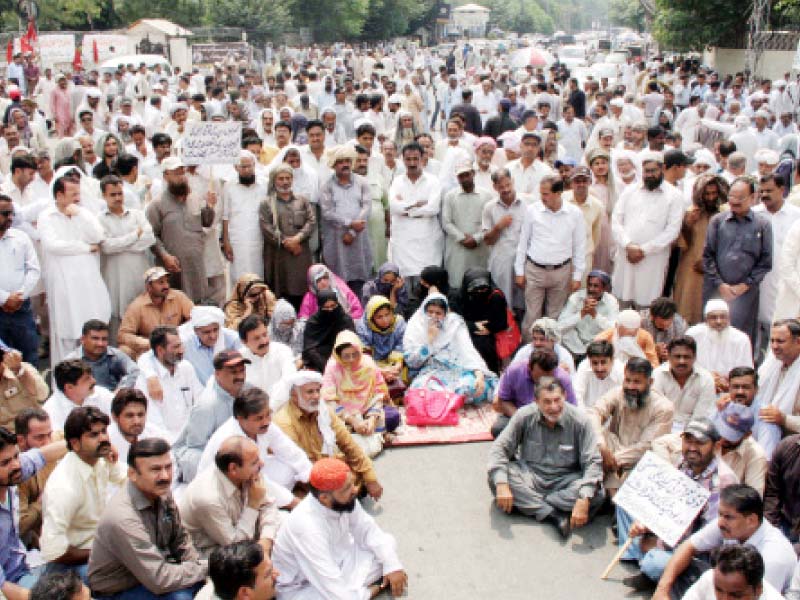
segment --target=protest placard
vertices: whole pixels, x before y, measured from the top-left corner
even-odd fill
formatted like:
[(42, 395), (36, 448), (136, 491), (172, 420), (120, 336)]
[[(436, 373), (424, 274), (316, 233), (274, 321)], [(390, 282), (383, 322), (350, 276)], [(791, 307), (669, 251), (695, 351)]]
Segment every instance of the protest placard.
[(668, 462), (649, 450), (639, 462), (619, 490), (614, 499), (615, 503), (644, 525), (670, 546), (676, 546), (680, 539), (706, 504), (709, 496), (709, 491), (682, 473)]
[(241, 148), (242, 122), (212, 122), (190, 121), (186, 123), (186, 132), (181, 142), (183, 162), (188, 165), (223, 164), (233, 164), (238, 162)]

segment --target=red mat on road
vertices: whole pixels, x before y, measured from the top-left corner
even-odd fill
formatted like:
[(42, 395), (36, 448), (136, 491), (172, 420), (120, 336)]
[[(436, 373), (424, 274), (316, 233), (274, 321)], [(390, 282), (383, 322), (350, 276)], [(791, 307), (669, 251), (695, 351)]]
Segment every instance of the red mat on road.
[[(466, 406), (459, 411), (460, 418), (459, 425), (454, 427), (410, 426), (403, 423), (396, 432), (397, 436), (390, 447), (432, 444), (452, 444), (483, 441), (491, 441), (490, 429), (497, 415), (488, 403), (480, 406)], [(399, 410), (404, 414), (404, 407)]]

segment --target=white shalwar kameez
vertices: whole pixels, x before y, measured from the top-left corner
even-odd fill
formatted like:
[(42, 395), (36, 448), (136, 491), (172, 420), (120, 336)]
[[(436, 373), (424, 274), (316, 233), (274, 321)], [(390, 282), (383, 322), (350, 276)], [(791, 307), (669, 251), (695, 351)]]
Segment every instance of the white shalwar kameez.
[(742, 366), (753, 367), (752, 349), (750, 339), (746, 334), (731, 326), (726, 327), (721, 333), (710, 328), (704, 323), (699, 323), (689, 328), (685, 334), (695, 340), (697, 347), (696, 365), (726, 377), (731, 369)]
[(101, 273), (99, 252), (91, 252), (90, 246), (102, 242), (105, 236), (103, 229), (97, 219), (88, 209), (76, 205), (78, 211), (75, 216), (69, 217), (60, 212), (54, 205), (41, 213), (38, 224), (44, 254), (50, 327), (50, 363), (55, 365), (77, 346), (83, 324), (90, 319), (98, 319), (107, 323), (111, 315), (111, 306), (109, 294)]
[(228, 221), (228, 238), (233, 250), (233, 260), (231, 264), (230, 280), (235, 283), (242, 274), (252, 273), (264, 278), (263, 260), (263, 237), (260, 229), (259, 218), (259, 208), (262, 200), (266, 198), (266, 186), (264, 182), (257, 179), (254, 184), (247, 186), (235, 181), (231, 181), (225, 184), (223, 195), (223, 222)]
[(102, 245), (101, 270), (110, 295), (112, 316), (120, 319), (128, 306), (142, 291), (141, 275), (152, 265), (148, 249), (155, 243), (155, 237), (151, 225), (141, 210), (125, 208), (122, 215), (116, 215), (107, 210), (98, 215), (98, 219), (107, 237)]
[[(612, 216), (612, 234), (616, 247), (616, 255), (612, 283), (614, 295), (621, 301), (633, 301), (639, 306), (648, 307), (654, 299), (661, 295), (667, 268), (671, 246), (679, 234), (684, 212), (684, 205), (680, 192), (668, 184), (662, 183), (657, 189), (650, 191), (642, 185), (629, 187), (617, 201)], [(644, 258), (635, 265), (626, 259), (626, 247), (631, 244), (637, 244), (644, 253)]]
[[(272, 423), (266, 433), (257, 436), (256, 442), (263, 465), (261, 471), (271, 496), (275, 498), (278, 506), (282, 508), (290, 504), (295, 499), (292, 490), (297, 483), (308, 483), (312, 465), (304, 451), (291, 440), (276, 424)], [(236, 418), (232, 416), (215, 431), (204, 448), (197, 470), (198, 474), (214, 463), (217, 452), (226, 439), (237, 436), (248, 437)]]
[[(424, 172), (413, 184), (406, 174), (396, 177), (391, 186), (389, 194), (389, 205), (391, 217), (391, 237), (389, 243), (390, 260), (398, 266), (402, 277), (418, 276), (425, 266), (442, 264), (444, 247), (444, 234), (439, 221), (441, 206), (441, 190), (439, 182), (434, 176)], [(415, 203), (425, 200), (426, 205), (411, 208)]]
[(394, 538), (380, 529), (372, 517), (365, 512), (357, 500), (353, 513), (339, 513), (325, 507), (309, 494), (286, 518), (274, 543), (272, 558), (275, 569), (279, 572), (277, 583), (277, 596), (283, 600), (366, 600), (370, 598), (368, 586), (387, 574), (402, 569)]

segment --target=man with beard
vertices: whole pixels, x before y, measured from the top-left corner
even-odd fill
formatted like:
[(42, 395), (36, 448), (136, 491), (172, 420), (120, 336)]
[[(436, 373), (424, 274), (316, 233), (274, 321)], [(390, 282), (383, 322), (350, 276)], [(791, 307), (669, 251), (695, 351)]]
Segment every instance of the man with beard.
[(353, 163), (358, 155), (349, 147), (340, 147), (330, 156), (328, 165), (335, 171), (321, 186), (319, 194), (319, 202), (322, 223), (321, 228), (323, 241), (322, 256), (327, 266), (347, 283), (351, 290), (360, 298), (363, 284), (371, 276), (373, 266), (372, 253), (367, 227), (372, 205), (370, 186), (366, 179), (352, 172)]
[[(287, 600), (299, 600), (303, 598), (344, 598), (349, 597), (374, 598), (386, 588), (394, 598), (402, 596), (407, 584), (407, 577), (397, 556), (395, 539), (380, 529), (372, 517), (365, 512), (357, 500), (358, 488), (355, 484), (356, 478), (346, 463), (336, 458), (322, 458), (313, 465), (309, 479), (310, 493), (285, 520), (276, 539), (273, 554), (274, 567), (278, 572), (277, 589), (279, 596)], [(334, 522), (338, 525), (332, 528), (330, 522)]]
[(190, 319), (193, 303), (182, 291), (171, 289), (169, 281), (169, 273), (162, 267), (153, 267), (144, 272), (145, 290), (128, 307), (123, 316), (118, 334), (119, 349), (135, 359), (151, 348), (149, 337), (154, 328), (162, 325), (175, 327)]
[(754, 182), (739, 178), (731, 185), (728, 196), (729, 210), (714, 216), (709, 223), (703, 255), (703, 302), (720, 296), (729, 306), (731, 324), (748, 335), (754, 344), (756, 339), (759, 298), (759, 285), (773, 265), (773, 233), (770, 221), (763, 213), (753, 211), (751, 207), (755, 190)]
[(588, 274), (586, 288), (576, 291), (570, 296), (559, 317), (558, 324), (561, 332), (562, 344), (576, 357), (581, 357), (585, 355), (587, 346), (602, 332), (612, 327), (617, 318), (619, 309), (617, 300), (610, 293), (610, 278), (607, 273), (600, 270), (593, 270)]
[(238, 181), (228, 181), (224, 186), (222, 196), (222, 249), (227, 260), (231, 262), (230, 281), (237, 281), (244, 274), (252, 273), (262, 278), (264, 273), (263, 262), (263, 238), (260, 231), (258, 216), (260, 204), (267, 192), (266, 182), (257, 180), (255, 169), (256, 157), (247, 150), (242, 150), (236, 169)]
[(791, 545), (781, 531), (764, 519), (764, 504), (758, 492), (750, 486), (742, 484), (732, 484), (720, 490), (718, 517), (693, 534), (688, 539), (678, 546), (666, 566), (653, 596), (653, 600), (667, 600), (671, 598), (682, 598), (685, 592), (708, 568), (707, 553), (724, 546), (735, 544), (750, 544), (761, 554), (766, 568), (764, 579), (782, 594), (788, 589), (797, 562), (797, 558)]
[(191, 406), (188, 418), (183, 422), (184, 426), (174, 445), (174, 452), (183, 482), (191, 482), (196, 475), (198, 466), (204, 447), (215, 431), (231, 416), (234, 399), (244, 390), (252, 386), (245, 382), (246, 365), (251, 363), (237, 350), (222, 350), (215, 355), (213, 360), (214, 374), (197, 402)]
[(608, 341), (612, 343), (615, 349), (615, 355), (621, 362), (626, 363), (630, 358), (637, 357), (647, 359), (655, 369), (660, 363), (657, 356), (655, 344), (651, 335), (641, 327), (641, 315), (636, 311), (629, 308), (620, 312), (617, 316), (615, 325), (597, 335), (595, 339)]
[(720, 299), (709, 300), (705, 305), (704, 312), (705, 322), (692, 326), (686, 331), (686, 335), (693, 338), (697, 344), (697, 364), (711, 372), (718, 393), (728, 391), (727, 373), (733, 368), (753, 365), (751, 343), (746, 334), (731, 326), (728, 304)]
[(167, 439), (174, 439), (180, 432), (187, 420), (190, 408), (198, 402), (203, 390), (192, 365), (183, 359), (183, 345), (177, 329), (171, 326), (156, 326), (151, 333), (149, 343), (152, 349), (140, 359), (141, 372), (135, 387), (144, 393), (148, 401), (149, 420), (167, 432)]
[(272, 405), (276, 407), (274, 422), (284, 433), (302, 449), (313, 463), (325, 457), (336, 457), (345, 461), (354, 475), (356, 483), (361, 488), (361, 493), (365, 492), (377, 501), (382, 495), (383, 489), (378, 480), (371, 460), (354, 440), (341, 419), (335, 413), (334, 409), (320, 402), (322, 375), (316, 371), (300, 370), (287, 381), (288, 399), (285, 394), (272, 399)]
[(488, 136), (484, 136), (475, 140), (474, 144), (475, 162), (474, 166), (475, 176), (475, 184), (476, 188), (490, 193), (495, 198), (499, 195), (495, 191), (492, 176), (497, 170), (492, 161), (497, 148), (497, 144), (495, 140)]
[(45, 486), (42, 503), (43, 523), (40, 541), (43, 557), (48, 563), (44, 572), (74, 571), (86, 580), (90, 550), (99, 518), (106, 505), (111, 485), (121, 485), (126, 480), (126, 473), (110, 443), (107, 431), (109, 417), (97, 408), (84, 406), (75, 409), (68, 415), (64, 428), (64, 436), (70, 450), (53, 471)]
[(234, 400), (233, 415), (218, 428), (209, 440), (203, 452), (197, 471), (202, 472), (215, 462), (216, 453), (225, 440), (233, 436), (242, 436), (251, 440), (257, 445), (263, 465), (261, 471), (264, 476), (270, 495), (274, 497), (279, 507), (290, 510), (296, 506), (300, 499), (292, 493), (296, 486), (306, 484), (311, 468), (311, 463), (305, 452), (294, 443), (279, 427), (271, 425), (272, 417), (268, 396), (262, 389), (251, 387), (244, 391)]
[(292, 375), (296, 372), (293, 352), (289, 347), (279, 342), (275, 342), (270, 339), (268, 324), (268, 320), (260, 315), (250, 315), (240, 322), (238, 329), (239, 338), (244, 346), (241, 350), (243, 356), (252, 362), (246, 366), (246, 381), (272, 395), (275, 387), (279, 385), (283, 379)]
[(612, 217), (612, 235), (617, 248), (617, 258), (615, 262), (613, 277), (613, 287), (615, 295), (625, 305), (646, 308), (662, 291), (672, 243), (676, 240), (679, 234), (684, 211), (684, 204), (680, 192), (672, 186), (664, 183), (663, 170), (663, 156), (659, 153), (647, 151), (642, 153), (642, 167), (644, 179), (642, 184), (629, 186), (622, 194), (614, 207)]
[(457, 165), (455, 171), (460, 187), (446, 193), (443, 200), (442, 211), (442, 224), (446, 237), (445, 242), (444, 265), (449, 275), (449, 282), (452, 289), (461, 286), (464, 274), (470, 267), (486, 269), (489, 247), (483, 243), (484, 234), (481, 228), (481, 221), (484, 207), (491, 199), (491, 193), (482, 189), (475, 189), (475, 173), (471, 162)]
[(316, 230), (315, 209), (303, 195), (295, 195), (292, 190), (294, 174), (290, 166), (283, 164), (276, 166), (270, 173), (269, 195), (261, 203), (259, 211), (259, 221), (264, 240), (264, 267), (265, 279), (270, 288), (278, 297), (285, 298), (298, 308), (307, 289), (306, 273), (312, 262), (310, 244), (310, 238)]
[(572, 529), (586, 525), (592, 511), (598, 508), (604, 501), (602, 464), (595, 433), (589, 420), (581, 410), (566, 403), (565, 387), (555, 377), (543, 376), (536, 385), (535, 402), (516, 411), (503, 431), (495, 440), (490, 450), (488, 474), (490, 486), (500, 509), (509, 514), (513, 508), (540, 521), (548, 520), (555, 524), (562, 536), (568, 537)]
[(203, 584), (207, 571), (207, 562), (200, 559), (182, 522), (170, 489), (173, 479), (173, 464), (169, 444), (161, 438), (146, 438), (132, 444), (128, 456), (128, 481), (108, 504), (100, 519), (92, 548), (89, 572), (89, 584), (95, 596), (117, 599), (127, 597), (147, 598), (158, 597), (180, 600), (192, 598)]
[(187, 202), (190, 192), (184, 166), (179, 158), (171, 157), (163, 161), (164, 178), (167, 188), (158, 200), (154, 200), (146, 209), (146, 214), (157, 240), (153, 248), (159, 262), (170, 273), (172, 286), (183, 290), (193, 302), (200, 302), (208, 295), (204, 258), (204, 243), (203, 228), (211, 226), (214, 219), (214, 207), (208, 204), (202, 207), (190, 206)]
[[(716, 456), (721, 435), (710, 420), (703, 418), (690, 420), (681, 434), (681, 452), (673, 461), (671, 456), (662, 457), (671, 461), (678, 470), (710, 492), (709, 498), (702, 510), (689, 527), (689, 533), (699, 530), (718, 516), (720, 490), (739, 481), (727, 465)], [(620, 545), (624, 545), (629, 537), (637, 538), (622, 559), (638, 560), (641, 573), (627, 577), (623, 582), (628, 586), (641, 590), (654, 588), (673, 552), (668, 548), (640, 522), (636, 521), (625, 511), (618, 507), (616, 511)]]
[(108, 428), (109, 440), (118, 454), (120, 463), (126, 464), (130, 446), (139, 439), (154, 437), (168, 437), (167, 432), (147, 417), (148, 409), (147, 398), (141, 390), (130, 387), (118, 390), (114, 397), (111, 407), (111, 415), (112, 421)]
[(658, 392), (651, 389), (653, 365), (643, 358), (635, 357), (627, 361), (622, 385), (605, 394), (587, 411), (598, 439), (605, 477), (604, 484), (610, 495), (614, 495), (627, 476), (651, 445), (653, 440), (671, 431), (674, 411), (671, 401)]
[(34, 476), (46, 466), (58, 461), (66, 452), (66, 444), (62, 441), (47, 444), (37, 448), (31, 448), (21, 453), (18, 447), (15, 434), (4, 427), (0, 427), (0, 591), (9, 600), (27, 600), (28, 596), (27, 590), (36, 583), (39, 576), (31, 571), (26, 561), (26, 551), (19, 537), (17, 522), (17, 496), (13, 488)]

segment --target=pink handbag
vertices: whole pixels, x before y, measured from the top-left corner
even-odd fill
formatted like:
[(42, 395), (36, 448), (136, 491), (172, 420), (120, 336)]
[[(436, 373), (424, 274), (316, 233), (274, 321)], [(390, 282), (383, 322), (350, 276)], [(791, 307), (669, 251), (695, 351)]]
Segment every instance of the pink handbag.
[[(431, 390), (424, 388), (412, 388), (407, 391), (405, 397), (405, 419), (407, 424), (417, 426), (457, 426), (459, 422), (458, 410), (464, 405), (464, 396), (444, 389)], [(427, 384), (432, 380), (438, 382), (442, 388), (446, 388), (439, 378), (429, 377)]]

